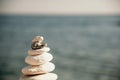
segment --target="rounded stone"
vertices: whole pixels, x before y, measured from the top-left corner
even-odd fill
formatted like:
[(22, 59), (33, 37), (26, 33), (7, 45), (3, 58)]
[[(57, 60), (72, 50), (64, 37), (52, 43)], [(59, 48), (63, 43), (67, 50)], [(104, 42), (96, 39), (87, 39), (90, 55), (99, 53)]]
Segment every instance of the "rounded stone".
[(34, 50), (28, 50), (28, 54), (31, 55), (39, 55), (47, 52), (51, 50), (50, 49), (49, 47), (43, 47), (45, 48)]
[(52, 73), (48, 73), (46, 74), (39, 75), (29, 76), (25, 76), (25, 75), (19, 78), (21, 79), (18, 80), (57, 80), (57, 78), (58, 78), (56, 74)]
[(30, 55), (25, 58), (25, 62), (31, 65), (40, 65), (50, 61), (54, 58), (53, 57), (50, 53), (45, 53), (40, 55), (30, 56)]
[(22, 69), (22, 73), (25, 75), (31, 75), (42, 74), (50, 72), (54, 70), (55, 69), (55, 65), (53, 63), (49, 62), (46, 63), (42, 65), (32, 66), (32, 65), (25, 67)]

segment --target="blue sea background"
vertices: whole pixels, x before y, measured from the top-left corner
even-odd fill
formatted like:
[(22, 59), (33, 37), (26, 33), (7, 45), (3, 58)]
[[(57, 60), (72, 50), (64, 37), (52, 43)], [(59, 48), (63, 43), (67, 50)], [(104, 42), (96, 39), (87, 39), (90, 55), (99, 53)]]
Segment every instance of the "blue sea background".
[(54, 73), (58, 74), (58, 80), (120, 80), (120, 16), (84, 16), (57, 16), (37, 15), (38, 16), (31, 15), (25, 16), (27, 15), (0, 15), (0, 80), (18, 80), (21, 75), (22, 75), (21, 70), (24, 67), (28, 65), (24, 61), (25, 57), (28, 55), (27, 51), (29, 50), (31, 45), (31, 41), (35, 36), (40, 35), (44, 36), (45, 41), (51, 49), (50, 53), (55, 57), (52, 61), (56, 66)]

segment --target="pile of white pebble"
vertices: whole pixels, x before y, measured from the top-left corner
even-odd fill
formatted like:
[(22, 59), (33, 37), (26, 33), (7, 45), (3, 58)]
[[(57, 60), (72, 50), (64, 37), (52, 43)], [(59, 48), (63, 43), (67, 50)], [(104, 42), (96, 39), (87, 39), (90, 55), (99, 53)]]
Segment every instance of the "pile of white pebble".
[(50, 50), (50, 48), (46, 46), (48, 45), (45, 43), (43, 43), (43, 37), (41, 36), (37, 36), (33, 39), (31, 47), (33, 49), (29, 50), (28, 51), (28, 55), (25, 59), (25, 61), (28, 65), (29, 63), (29, 66), (23, 68), (22, 70), (23, 76), (21, 76), (19, 80), (57, 80), (57, 75), (53, 73), (50, 73), (55, 69), (55, 65), (54, 64), (50, 62), (53, 58), (53, 56), (49, 53), (48, 53)]

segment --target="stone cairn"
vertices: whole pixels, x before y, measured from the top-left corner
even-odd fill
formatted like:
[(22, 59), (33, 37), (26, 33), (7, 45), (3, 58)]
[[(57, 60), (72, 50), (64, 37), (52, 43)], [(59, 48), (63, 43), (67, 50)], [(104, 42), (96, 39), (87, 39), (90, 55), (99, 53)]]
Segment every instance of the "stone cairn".
[(47, 47), (47, 44), (43, 42), (43, 37), (41, 36), (36, 36), (32, 41), (32, 43), (31, 48), (33, 49), (28, 50), (28, 55), (25, 59), (25, 61), (28, 65), (29, 63), (29, 66), (23, 68), (22, 70), (23, 76), (21, 76), (19, 80), (57, 80), (57, 75), (53, 73), (50, 73), (55, 69), (55, 65), (54, 64), (50, 62), (53, 58), (53, 56), (49, 53), (47, 53), (51, 50), (49, 49), (51, 48)]

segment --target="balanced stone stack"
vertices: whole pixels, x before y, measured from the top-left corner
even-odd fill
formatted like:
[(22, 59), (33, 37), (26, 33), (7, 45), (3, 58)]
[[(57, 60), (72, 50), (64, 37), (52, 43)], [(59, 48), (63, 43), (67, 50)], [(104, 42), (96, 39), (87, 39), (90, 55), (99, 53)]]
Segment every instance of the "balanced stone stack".
[(49, 53), (48, 53), (50, 49), (49, 46), (48, 48), (46, 43), (43, 43), (43, 37), (41, 36), (37, 36), (33, 39), (31, 47), (32, 49), (28, 51), (28, 55), (25, 59), (25, 61), (28, 65), (29, 63), (29, 66), (23, 68), (22, 70), (23, 76), (19, 78), (21, 79), (19, 80), (57, 80), (57, 75), (53, 73), (49, 73), (51, 72), (55, 69), (55, 65), (54, 64), (50, 62), (53, 58), (53, 56)]

